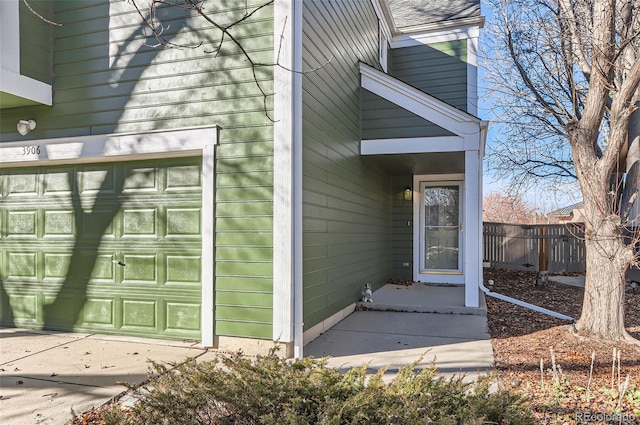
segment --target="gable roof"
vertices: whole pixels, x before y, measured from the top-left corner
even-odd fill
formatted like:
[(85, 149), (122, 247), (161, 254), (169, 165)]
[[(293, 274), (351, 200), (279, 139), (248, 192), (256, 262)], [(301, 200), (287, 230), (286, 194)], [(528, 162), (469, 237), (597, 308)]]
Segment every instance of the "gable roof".
[(402, 28), (411, 27), (449, 20), (455, 20), (481, 17), (481, 11), (480, 0), (387, 0), (397, 28), (401, 30)]
[(580, 202), (549, 212), (548, 215), (555, 216), (567, 216), (572, 214), (575, 208), (576, 209), (580, 209), (584, 208), (584, 202)]

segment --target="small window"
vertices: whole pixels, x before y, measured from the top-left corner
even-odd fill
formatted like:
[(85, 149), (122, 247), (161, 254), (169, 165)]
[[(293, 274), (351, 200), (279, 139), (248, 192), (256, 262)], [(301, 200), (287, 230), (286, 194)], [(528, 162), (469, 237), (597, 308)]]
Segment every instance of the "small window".
[(387, 72), (387, 64), (388, 60), (387, 56), (388, 52), (388, 39), (383, 30), (381, 25), (379, 23), (379, 61), (380, 65), (385, 72)]

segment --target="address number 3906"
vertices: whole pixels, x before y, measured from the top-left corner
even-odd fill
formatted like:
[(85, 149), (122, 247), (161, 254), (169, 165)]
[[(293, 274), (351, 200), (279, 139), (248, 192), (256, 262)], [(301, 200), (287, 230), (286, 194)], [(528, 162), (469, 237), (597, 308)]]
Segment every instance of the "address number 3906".
[(40, 154), (40, 146), (23, 146), (23, 150), (22, 155), (29, 155)]

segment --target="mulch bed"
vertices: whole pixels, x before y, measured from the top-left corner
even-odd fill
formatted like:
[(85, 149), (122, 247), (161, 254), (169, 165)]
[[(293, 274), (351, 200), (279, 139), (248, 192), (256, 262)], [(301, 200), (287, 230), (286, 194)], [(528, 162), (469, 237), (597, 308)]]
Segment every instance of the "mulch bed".
[[(607, 423), (606, 419), (614, 419), (616, 423), (640, 423), (640, 346), (629, 344), (588, 340), (575, 336), (570, 325), (565, 321), (487, 296), (488, 320), (500, 388), (514, 390), (528, 397), (541, 423), (573, 424), (584, 423)], [(490, 279), (495, 282), (490, 290), (576, 318), (580, 316), (584, 289), (552, 282), (540, 287), (534, 286), (535, 273), (515, 271), (484, 269), (485, 283)], [(640, 340), (640, 287), (627, 292), (625, 326), (631, 335)], [(626, 397), (618, 397), (619, 387), (624, 387), (628, 376)], [(613, 356), (614, 348), (620, 353), (620, 368), (616, 359), (614, 368)], [(590, 372), (592, 355), (596, 355), (592, 374)], [(555, 357), (555, 376), (551, 357)], [(541, 373), (541, 358), (544, 364)]]

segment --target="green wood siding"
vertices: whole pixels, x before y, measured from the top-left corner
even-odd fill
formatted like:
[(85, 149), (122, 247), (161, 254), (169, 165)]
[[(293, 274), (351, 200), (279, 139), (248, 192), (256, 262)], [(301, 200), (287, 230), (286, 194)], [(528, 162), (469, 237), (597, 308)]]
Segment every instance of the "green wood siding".
[(339, 1), (304, 2), (303, 51), (303, 65), (305, 69), (313, 69), (323, 65), (332, 54), (331, 63), (303, 76), (303, 222), (304, 324), (307, 329), (359, 299), (363, 284), (369, 282), (377, 286), (391, 276), (391, 202), (389, 177), (359, 155), (360, 125), (360, 99), (358, 61), (377, 65), (378, 55), (378, 21), (370, 2), (355, 0)]
[(2, 323), (23, 326), (41, 326), (45, 328), (183, 339), (199, 339), (201, 322), (201, 218), (200, 157), (169, 160), (14, 169), (0, 171), (0, 191), (3, 202), (0, 211), (0, 275), (3, 294), (11, 308), (2, 308)]
[[(20, 1), (19, 6), (20, 32), (20, 74), (37, 80), (51, 85), (52, 80), (53, 36), (54, 26), (45, 22), (28, 9), (24, 2)], [(53, 15), (52, 6), (53, 2), (48, 0), (31, 0), (28, 3), (35, 12), (47, 19), (52, 19)]]
[(397, 105), (367, 90), (362, 89), (362, 140), (373, 139), (404, 138), (446, 136), (452, 135), (452, 133)]
[[(192, 46), (202, 42), (202, 46), (195, 48), (152, 48), (156, 38), (144, 36), (140, 18), (130, 2), (101, 0), (67, 0), (54, 2), (54, 19), (65, 26), (55, 29), (53, 107), (28, 107), (3, 110), (0, 119), (0, 141), (21, 140), (15, 129), (17, 121), (26, 117), (37, 120), (37, 128), (28, 137), (46, 138), (173, 129), (216, 124), (222, 128), (216, 150), (216, 294), (216, 334), (223, 335), (271, 338), (272, 259), (267, 253), (272, 249), (273, 173), (273, 125), (265, 112), (272, 116), (272, 97), (267, 100), (267, 110), (248, 63), (235, 46), (226, 41), (217, 57), (212, 51), (219, 41), (220, 34), (201, 19), (176, 9), (165, 9), (162, 15), (164, 25), (171, 25), (165, 33), (172, 43)], [(234, 33), (256, 62), (273, 63), (273, 7), (266, 7), (233, 29)], [(227, 22), (244, 15), (246, 8), (263, 4), (262, 0), (232, 0), (225, 2), (212, 2), (208, 9), (215, 19)], [(273, 67), (260, 67), (256, 74), (266, 93), (273, 91)], [(227, 292), (248, 294), (240, 302), (228, 303)], [(270, 301), (256, 301), (256, 295)]]
[[(467, 107), (467, 85), (466, 40), (456, 41), (393, 49), (389, 49), (389, 74), (400, 80), (456, 107), (466, 111)], [(453, 134), (396, 105), (366, 90), (362, 90), (362, 139), (404, 138), (442, 136)]]
[(392, 64), (392, 75), (401, 80), (435, 97), (463, 110), (467, 111), (467, 49), (466, 40), (447, 42), (393, 49), (389, 50)]
[[(405, 176), (394, 176), (392, 189), (393, 197), (393, 277), (397, 279), (413, 279), (412, 264), (413, 266), (413, 201), (404, 197), (404, 189), (413, 187), (413, 175)], [(403, 265), (408, 262), (408, 266)]]

